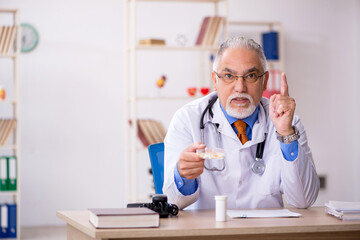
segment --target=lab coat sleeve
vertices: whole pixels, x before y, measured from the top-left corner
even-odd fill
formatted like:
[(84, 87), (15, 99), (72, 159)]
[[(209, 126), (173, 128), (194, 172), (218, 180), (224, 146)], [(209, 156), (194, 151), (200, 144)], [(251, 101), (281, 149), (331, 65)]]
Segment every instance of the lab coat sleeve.
[(284, 159), (282, 159), (281, 179), (281, 187), (287, 202), (295, 207), (300, 208), (307, 208), (311, 206), (315, 201), (318, 195), (319, 189), (319, 179), (317, 175), (311, 151), (309, 147), (305, 130), (298, 117), (295, 115), (293, 123), (298, 129), (300, 133), (300, 138), (298, 141), (298, 157), (293, 161), (287, 161)]
[(179, 191), (175, 182), (174, 174), (174, 170), (177, 165), (181, 152), (189, 146), (194, 143), (194, 133), (193, 120), (191, 121), (190, 113), (187, 112), (180, 108), (175, 114), (171, 122), (166, 136), (164, 142), (165, 146), (164, 165), (164, 178), (163, 193), (167, 195), (169, 203), (175, 204), (181, 209), (185, 208), (198, 200), (199, 194), (200, 178), (197, 179), (198, 183), (198, 187), (194, 193), (190, 195), (184, 195)]

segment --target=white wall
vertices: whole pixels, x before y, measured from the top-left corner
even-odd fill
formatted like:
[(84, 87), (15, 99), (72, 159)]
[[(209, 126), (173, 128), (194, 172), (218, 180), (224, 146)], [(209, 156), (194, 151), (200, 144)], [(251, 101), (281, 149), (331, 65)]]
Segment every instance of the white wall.
[[(122, 207), (126, 205), (125, 186), (125, 172), (123, 154), (123, 146), (122, 52), (122, 1), (112, 0), (103, 1), (87, 0), (70, 1), (40, 0), (1, 0), (0, 8), (20, 8), (22, 22), (29, 22), (37, 28), (40, 34), (40, 44), (33, 52), (21, 55), (21, 170), (20, 174), (21, 188), (21, 225), (35, 225), (62, 224), (55, 216), (55, 210), (85, 209), (89, 207)], [(356, 104), (360, 100), (357, 94), (359, 73), (360, 11), (359, 1), (323, 0), (272, 0), (240, 1), (230, 0), (230, 20), (283, 21), (285, 46), (285, 66), (288, 76), (291, 94), (297, 100), (297, 112), (305, 124), (319, 174), (326, 174), (328, 178), (328, 188), (320, 194), (317, 204), (322, 204), (329, 199), (350, 200), (360, 201), (359, 155), (359, 108)], [(142, 28), (150, 35), (149, 27), (155, 27), (156, 36), (166, 37), (169, 42), (173, 42), (179, 32), (188, 36), (189, 43), (194, 42), (202, 17), (197, 15), (199, 9), (178, 6), (179, 14), (162, 10), (163, 14), (154, 14), (155, 8), (150, 5), (141, 10), (145, 24)], [(175, 75), (179, 67), (185, 71), (192, 70), (185, 56), (180, 54), (163, 65), (157, 66), (163, 56), (144, 67), (148, 72), (157, 69), (150, 79), (155, 79), (163, 71)], [(168, 121), (175, 110), (169, 107), (169, 114), (159, 113)], [(149, 176), (144, 173), (143, 185), (148, 186)], [(178, 16), (181, 21), (169, 22), (173, 15)], [(165, 24), (166, 30), (162, 30), (157, 23)], [(154, 20), (154, 24), (147, 23), (148, 18)]]

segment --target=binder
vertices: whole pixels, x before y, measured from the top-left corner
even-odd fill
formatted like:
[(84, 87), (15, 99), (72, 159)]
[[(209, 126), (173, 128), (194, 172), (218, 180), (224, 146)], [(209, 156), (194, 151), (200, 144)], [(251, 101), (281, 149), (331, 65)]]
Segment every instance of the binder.
[(7, 157), (3, 156), (1, 156), (0, 159), (0, 191), (7, 191), (8, 182), (8, 178), (7, 161)]
[(10, 156), (7, 158), (8, 174), (8, 179), (7, 183), (8, 183), (7, 189), (10, 191), (16, 191), (17, 189), (17, 161), (16, 156)]
[(16, 238), (17, 234), (17, 228), (16, 224), (17, 220), (17, 205), (15, 204), (7, 204), (8, 216), (8, 226), (7, 237), (10, 238)]
[(0, 227), (1, 225), (0, 234), (0, 238), (7, 238), (8, 236), (8, 208), (6, 204), (0, 204)]
[(270, 32), (266, 33), (263, 33), (262, 36), (263, 47), (265, 56), (267, 60), (279, 60), (279, 51), (278, 36), (278, 32)]

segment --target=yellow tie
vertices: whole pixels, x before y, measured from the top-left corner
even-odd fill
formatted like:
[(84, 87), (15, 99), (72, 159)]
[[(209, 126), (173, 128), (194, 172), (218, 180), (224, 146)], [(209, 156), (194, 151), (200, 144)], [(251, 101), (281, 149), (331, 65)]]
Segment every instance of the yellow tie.
[(238, 132), (238, 134), (237, 135), (243, 145), (248, 141), (248, 138), (246, 134), (246, 124), (245, 122), (241, 120), (236, 120), (238, 121), (234, 122), (234, 126), (235, 126)]

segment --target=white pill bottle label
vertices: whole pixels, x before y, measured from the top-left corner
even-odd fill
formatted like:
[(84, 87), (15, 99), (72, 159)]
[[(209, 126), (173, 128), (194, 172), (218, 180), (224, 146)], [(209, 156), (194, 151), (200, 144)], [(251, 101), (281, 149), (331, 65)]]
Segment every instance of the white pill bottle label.
[(221, 195), (219, 196), (215, 196), (216, 205), (215, 209), (216, 221), (222, 221), (222, 222), (226, 221), (227, 201), (227, 196)]

